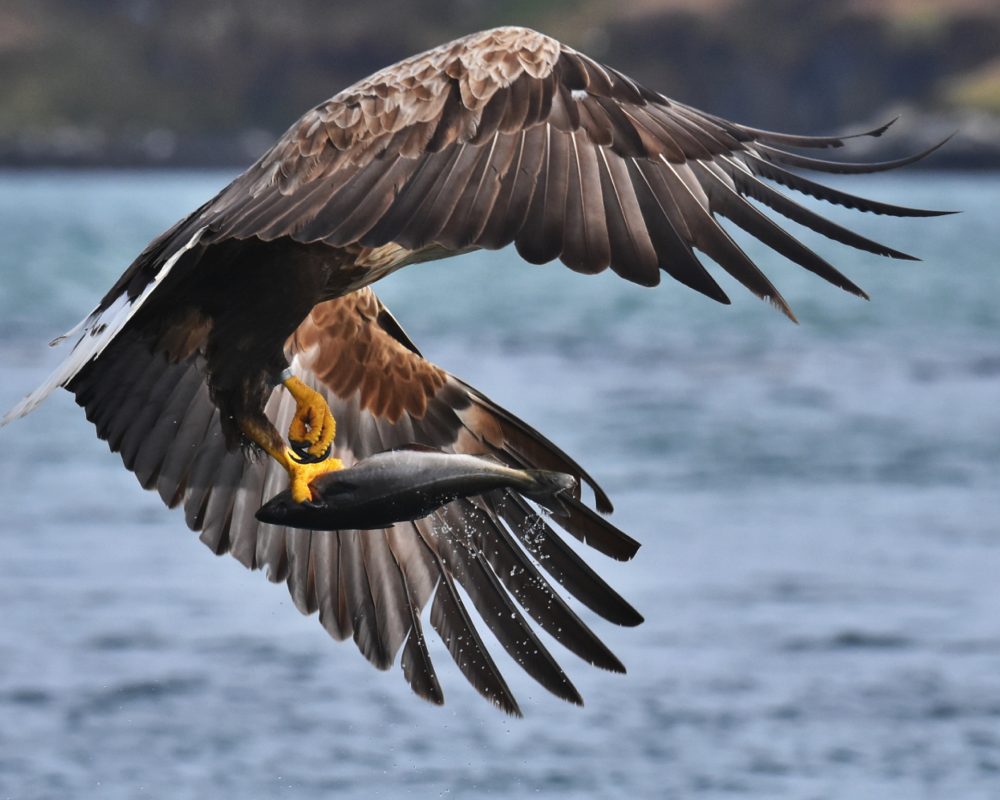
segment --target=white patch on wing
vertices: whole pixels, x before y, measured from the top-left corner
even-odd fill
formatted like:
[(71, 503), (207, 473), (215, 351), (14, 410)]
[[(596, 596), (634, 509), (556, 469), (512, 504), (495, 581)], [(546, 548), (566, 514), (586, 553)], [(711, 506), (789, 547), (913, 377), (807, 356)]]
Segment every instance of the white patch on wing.
[(0, 427), (33, 411), (55, 389), (66, 385), (89, 363), (101, 354), (169, 273), (182, 255), (197, 244), (206, 229), (202, 226), (183, 247), (173, 254), (163, 265), (152, 280), (135, 299), (129, 300), (126, 295), (119, 296), (107, 309), (100, 312), (95, 311), (67, 333), (51, 342), (55, 345), (68, 338), (78, 337), (71, 353), (53, 372), (48, 379), (6, 414), (0, 421)]
[(369, 248), (365, 248), (360, 251), (355, 262), (360, 266), (371, 269), (379, 277), (408, 263), (408, 259), (413, 256), (414, 252), (394, 242), (385, 245)]

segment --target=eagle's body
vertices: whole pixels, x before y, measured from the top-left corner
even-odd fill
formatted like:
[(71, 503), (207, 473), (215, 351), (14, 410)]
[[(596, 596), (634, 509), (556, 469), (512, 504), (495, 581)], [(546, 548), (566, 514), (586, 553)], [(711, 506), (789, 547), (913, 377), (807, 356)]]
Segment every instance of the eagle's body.
[[(67, 386), (127, 467), (171, 505), (184, 504), (188, 522), (216, 552), (229, 551), (250, 567), (268, 567), (271, 580), (286, 580), (301, 611), (319, 610), (321, 622), (336, 638), (352, 635), (373, 663), (387, 669), (402, 646), (402, 667), (415, 691), (438, 702), (442, 696), (422, 637), (421, 609), (431, 601), (431, 618), (465, 675), (489, 698), (512, 713), (518, 708), (470, 621), (454, 582), (460, 582), (500, 642), (537, 680), (569, 701), (580, 698), (514, 605), (515, 598), (541, 626), (589, 662), (617, 671), (623, 667), (552, 589), (529, 554), (570, 593), (614, 623), (635, 625), (642, 619), (510, 491), (457, 501), (425, 520), (372, 533), (317, 534), (257, 524), (252, 513), (266, 500), (304, 469), (278, 432), (291, 426), (304, 440), (292, 448), (319, 470), (334, 431), (309, 397), (312, 387), (340, 422), (332, 452), (345, 464), (391, 446), (414, 442), (458, 452), (492, 455), (513, 466), (568, 471), (593, 487), (598, 511), (610, 511), (610, 502), (584, 470), (545, 438), (422, 356), (367, 285), (409, 263), (513, 243), (524, 258), (537, 263), (558, 259), (578, 273), (612, 270), (641, 285), (657, 285), (661, 271), (723, 303), (728, 299), (693, 252), (699, 249), (752, 291), (792, 315), (778, 291), (715, 220), (723, 215), (793, 261), (856, 295), (863, 291), (745, 200), (747, 196), (835, 240), (882, 255), (908, 257), (830, 222), (778, 192), (772, 182), (857, 209), (899, 215), (930, 215), (847, 195), (785, 170), (786, 166), (832, 172), (866, 172), (907, 164), (838, 164), (788, 152), (787, 147), (840, 147), (842, 139), (791, 136), (742, 127), (674, 102), (544, 35), (520, 28), (502, 28), (465, 37), (382, 70), (307, 112), (260, 160), (211, 200), (149, 245), (72, 336), (76, 347), (53, 377), (7, 417), (26, 414), (56, 386)], [(638, 545), (575, 498), (562, 527), (617, 559), (631, 557)], [(253, 460), (238, 445), (249, 440), (278, 459)]]

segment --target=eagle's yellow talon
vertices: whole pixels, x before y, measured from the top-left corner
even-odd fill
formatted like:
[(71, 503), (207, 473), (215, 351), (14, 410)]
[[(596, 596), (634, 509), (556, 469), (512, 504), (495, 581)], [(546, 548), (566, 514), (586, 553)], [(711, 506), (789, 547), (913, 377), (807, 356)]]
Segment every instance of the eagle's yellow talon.
[(328, 458), (322, 461), (311, 463), (299, 463), (294, 459), (292, 451), (286, 451), (286, 465), (290, 479), (290, 486), (293, 502), (302, 503), (313, 499), (313, 492), (311, 486), (312, 481), (322, 475), (342, 469), (344, 464), (338, 458)]
[(292, 376), (281, 380), (297, 403), (297, 410), (288, 430), (288, 440), (300, 458), (295, 461), (308, 460), (316, 461), (324, 458), (329, 452), (336, 434), (336, 423), (327, 403), (322, 395), (309, 387), (298, 378)]
[(268, 422), (250, 418), (239, 421), (245, 436), (275, 459), (288, 473), (292, 498), (295, 503), (309, 502), (314, 496), (311, 483), (322, 475), (342, 469), (344, 465), (339, 458), (328, 457), (335, 437), (336, 425), (325, 399), (318, 393), (293, 376), (283, 377), (281, 381), (296, 400), (297, 410), (289, 429), (289, 446), (285, 445), (277, 431)]

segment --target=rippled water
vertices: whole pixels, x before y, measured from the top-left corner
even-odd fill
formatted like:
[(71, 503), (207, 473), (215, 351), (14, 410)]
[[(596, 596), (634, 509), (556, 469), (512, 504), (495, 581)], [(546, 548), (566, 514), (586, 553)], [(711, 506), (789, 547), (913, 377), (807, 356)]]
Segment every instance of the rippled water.
[[(883, 200), (965, 210), (944, 220), (902, 221), (837, 212), (869, 234), (924, 257), (923, 264), (890, 262), (825, 243), (817, 246), (874, 297), (864, 304), (756, 247), (803, 323), (796, 327), (721, 277), (735, 304), (724, 309), (672, 283), (653, 290), (522, 264), (511, 251), (416, 267), (384, 281), (383, 295), (425, 354), (462, 376), (543, 430), (593, 471), (617, 502), (615, 521), (645, 544), (631, 564), (587, 556), (646, 616), (646, 624), (628, 631), (594, 619), (595, 628), (630, 668), (627, 677), (601, 673), (564, 652), (557, 654), (588, 703), (582, 710), (552, 699), (498, 652), (499, 662), (528, 717), (508, 720), (468, 688), (438, 642), (431, 642), (449, 704), (436, 709), (413, 697), (397, 671), (373, 671), (350, 643), (338, 645), (293, 607), (284, 590), (209, 552), (108, 454), (67, 394), (0, 434), (0, 798), (99, 797), (521, 797), (996, 798), (1000, 789), (1000, 267), (1000, 177), (917, 174), (851, 182)], [(227, 177), (219, 174), (6, 174), (0, 175), (0, 408), (10, 407), (59, 357), (41, 344), (79, 320), (148, 239), (213, 192)]]

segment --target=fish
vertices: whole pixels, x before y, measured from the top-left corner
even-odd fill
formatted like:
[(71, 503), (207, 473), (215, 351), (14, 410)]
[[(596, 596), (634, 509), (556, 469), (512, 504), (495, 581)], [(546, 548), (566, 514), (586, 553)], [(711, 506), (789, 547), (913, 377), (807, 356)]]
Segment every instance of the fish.
[(276, 525), (320, 531), (383, 529), (399, 522), (412, 521), (426, 516), (453, 500), (500, 489), (512, 489), (547, 509), (556, 517), (567, 513), (560, 500), (560, 495), (577, 491), (577, 479), (569, 474), (547, 470), (511, 468), (493, 459), (463, 454), (447, 453), (431, 448), (412, 446), (377, 453), (347, 468), (319, 476), (310, 484), (315, 493), (312, 499), (299, 503), (293, 501), (290, 490), (283, 491), (268, 500), (255, 514), (259, 521)]

